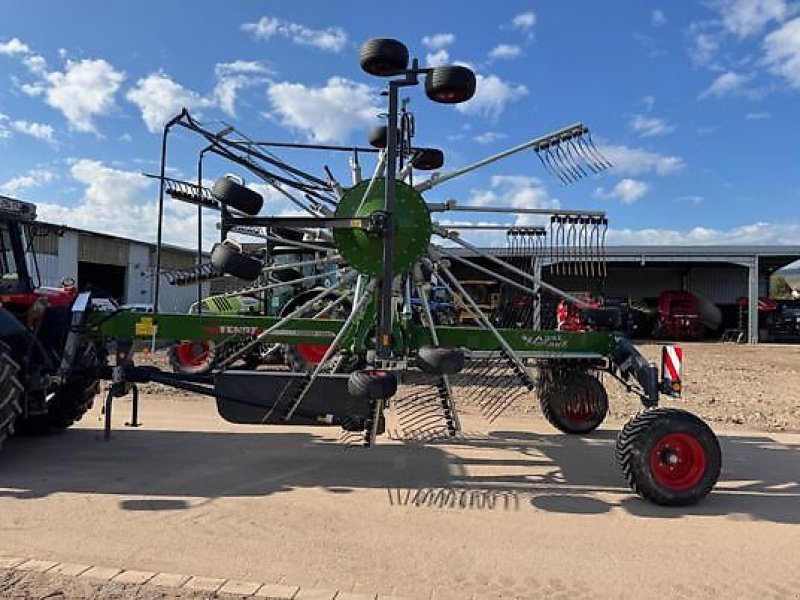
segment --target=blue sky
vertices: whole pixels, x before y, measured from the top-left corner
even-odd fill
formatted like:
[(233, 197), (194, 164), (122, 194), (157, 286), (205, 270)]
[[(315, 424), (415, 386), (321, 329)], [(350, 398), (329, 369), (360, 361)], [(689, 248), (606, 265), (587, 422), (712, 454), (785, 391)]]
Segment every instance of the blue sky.
[[(549, 177), (529, 151), (426, 193), (426, 200), (490, 201), (498, 205), (599, 209), (609, 212), (612, 243), (800, 243), (800, 134), (800, 3), (783, 0), (709, 0), (704, 2), (504, 0), (500, 2), (406, 2), (389, 14), (384, 3), (315, 1), (133, 2), (31, 0), (0, 5), (0, 193), (39, 203), (43, 219), (143, 239), (153, 239), (156, 186), (138, 173), (157, 170), (161, 123), (185, 105), (212, 128), (227, 120), (251, 137), (263, 140), (362, 144), (382, 109), (381, 80), (360, 71), (357, 48), (369, 37), (401, 38), (424, 64), (467, 63), (480, 75), (476, 99), (458, 108), (430, 103), (420, 87), (408, 91), (417, 122), (417, 143), (444, 149), (447, 171), (576, 121), (585, 122), (616, 167), (601, 175), (566, 187)], [(345, 156), (288, 151), (281, 156), (322, 177), (324, 163), (344, 182), (349, 177)], [(199, 142), (184, 132), (171, 144), (173, 174), (193, 179)], [(195, 209), (172, 202), (168, 208), (167, 240), (191, 244)], [(286, 206), (272, 196), (266, 212), (284, 213)], [(206, 173), (226, 173), (231, 167), (210, 161)]]

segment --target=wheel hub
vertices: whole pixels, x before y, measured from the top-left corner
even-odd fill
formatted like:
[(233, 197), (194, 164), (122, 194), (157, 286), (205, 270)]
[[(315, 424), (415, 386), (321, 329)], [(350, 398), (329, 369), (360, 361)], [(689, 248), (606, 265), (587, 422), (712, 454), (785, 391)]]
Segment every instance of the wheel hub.
[(697, 439), (689, 433), (681, 432), (675, 432), (664, 436), (656, 443), (651, 452), (651, 467), (654, 477), (659, 484), (674, 491), (686, 491), (698, 484), (705, 474), (707, 463), (707, 457), (704, 449)]
[[(406, 273), (422, 258), (430, 242), (432, 230), (430, 214), (422, 195), (404, 182), (397, 182), (394, 216), (394, 254), (393, 269), (396, 275)], [(337, 250), (350, 265), (361, 273), (379, 277), (383, 271), (383, 234), (372, 225), (369, 230), (341, 228), (333, 231)], [(365, 198), (370, 182), (364, 181), (346, 190), (339, 202), (334, 215), (338, 218), (368, 218), (376, 225), (385, 219), (384, 204), (386, 186), (384, 178), (375, 181)]]

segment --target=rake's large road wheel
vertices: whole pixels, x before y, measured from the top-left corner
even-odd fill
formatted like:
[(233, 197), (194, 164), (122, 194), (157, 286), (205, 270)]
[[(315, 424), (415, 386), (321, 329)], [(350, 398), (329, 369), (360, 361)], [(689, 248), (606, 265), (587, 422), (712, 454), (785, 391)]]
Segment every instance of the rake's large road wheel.
[(464, 102), (472, 98), (475, 93), (477, 84), (475, 75), (469, 68), (461, 66), (444, 66), (434, 68), (427, 76), (425, 82), (425, 91), (428, 98), (436, 102), (448, 104), (454, 104)]
[(694, 504), (706, 497), (718, 480), (721, 468), (721, 452), (718, 440), (708, 425), (698, 417), (684, 410), (659, 407), (646, 410), (633, 417), (623, 428), (618, 437), (616, 448), (616, 456), (625, 478), (633, 490), (640, 496), (657, 504), (668, 506), (684, 506)]
[(226, 243), (215, 244), (211, 254), (211, 262), (214, 267), (222, 272), (247, 281), (253, 281), (258, 278), (261, 273), (263, 266), (263, 262), (257, 258), (244, 254)]
[(16, 421), (22, 412), (21, 402), (23, 394), (23, 387), (18, 378), (19, 367), (9, 354), (9, 349), (4, 343), (0, 342), (0, 447), (6, 438), (14, 433)]
[(540, 406), (547, 421), (562, 432), (570, 434), (586, 434), (596, 429), (605, 419), (609, 408), (608, 395), (603, 385), (596, 377), (585, 371), (568, 371), (563, 374), (543, 377), (541, 390), (539, 394)]
[(382, 126), (376, 126), (371, 129), (369, 133), (369, 144), (376, 148), (382, 149), (387, 147), (388, 133), (388, 127), (384, 125)]
[(228, 177), (222, 177), (215, 182), (212, 188), (212, 195), (222, 204), (233, 208), (249, 215), (257, 215), (260, 211), (263, 205), (263, 197), (258, 193), (240, 184)]
[(366, 369), (353, 372), (348, 379), (348, 391), (351, 396), (358, 398), (367, 398), (371, 400), (389, 399), (397, 392), (398, 384), (397, 375), (392, 371), (377, 369)]
[(435, 170), (441, 168), (444, 164), (444, 154), (440, 149), (432, 148), (420, 148), (415, 150), (411, 162), (412, 166), (419, 170)]
[(216, 347), (214, 342), (206, 340), (187, 340), (170, 347), (168, 351), (168, 357), (174, 373), (189, 374), (205, 374), (210, 372), (214, 367), (216, 356)]
[(366, 41), (361, 47), (359, 54), (359, 61), (363, 70), (370, 74), (384, 77), (398, 75), (407, 69), (409, 60), (409, 53), (407, 47), (398, 40), (386, 38), (374, 38)]

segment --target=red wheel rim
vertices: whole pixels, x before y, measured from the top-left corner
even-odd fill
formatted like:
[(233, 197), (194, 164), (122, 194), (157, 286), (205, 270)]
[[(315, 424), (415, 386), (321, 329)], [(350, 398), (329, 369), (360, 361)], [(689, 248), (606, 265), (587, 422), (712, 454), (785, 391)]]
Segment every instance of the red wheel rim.
[(298, 355), (305, 361), (310, 364), (315, 365), (319, 364), (322, 360), (330, 345), (322, 344), (305, 343), (307, 344), (297, 344), (295, 348)]
[(650, 453), (650, 462), (653, 475), (657, 483), (668, 489), (679, 492), (690, 490), (700, 482), (705, 473), (707, 465), (707, 459), (705, 450), (695, 436), (683, 432), (669, 433), (657, 441)]
[(195, 340), (181, 342), (176, 349), (176, 354), (179, 364), (186, 367), (200, 367), (206, 364), (210, 358), (211, 348), (211, 342)]

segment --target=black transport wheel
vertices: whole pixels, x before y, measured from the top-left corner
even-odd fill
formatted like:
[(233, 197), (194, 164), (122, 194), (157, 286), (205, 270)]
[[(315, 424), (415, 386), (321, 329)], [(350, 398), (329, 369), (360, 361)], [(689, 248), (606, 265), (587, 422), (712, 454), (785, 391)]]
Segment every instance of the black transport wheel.
[(216, 346), (213, 341), (203, 340), (186, 340), (178, 343), (172, 346), (168, 349), (168, 356), (171, 367), (175, 373), (186, 374), (208, 374), (214, 367), (216, 359)]
[(412, 166), (419, 170), (433, 170), (440, 169), (444, 164), (444, 154), (440, 149), (432, 148), (420, 148), (415, 150), (411, 162)]
[(460, 66), (435, 67), (427, 76), (425, 82), (425, 91), (428, 98), (439, 103), (454, 104), (467, 101), (474, 95), (476, 88), (476, 78), (474, 73), (468, 68)]
[(22, 412), (21, 402), (24, 390), (18, 378), (19, 366), (10, 356), (10, 350), (4, 343), (0, 341), (0, 447), (6, 438), (14, 433), (16, 421)]
[(376, 148), (382, 149), (387, 147), (388, 133), (388, 127), (384, 125), (382, 126), (377, 126), (370, 129), (369, 136), (369, 144)]
[(215, 182), (212, 188), (212, 195), (221, 203), (232, 208), (249, 215), (257, 215), (260, 211), (263, 205), (263, 198), (259, 193), (240, 184), (228, 177), (222, 177)]
[(353, 372), (348, 379), (348, 391), (351, 396), (358, 398), (367, 398), (371, 400), (386, 399), (390, 398), (397, 392), (398, 382), (396, 374), (392, 371), (377, 369), (367, 369)]
[(465, 360), (464, 352), (457, 349), (428, 346), (424, 346), (419, 349), (415, 364), (424, 372), (441, 375), (452, 375), (460, 372), (463, 368)]
[(629, 420), (620, 432), (616, 446), (616, 457), (626, 480), (633, 490), (643, 498), (658, 504), (668, 506), (684, 506), (697, 503), (708, 495), (718, 480), (721, 468), (721, 450), (716, 436), (705, 422), (693, 414), (679, 409), (659, 407), (643, 411)]
[(359, 54), (359, 61), (362, 68), (367, 73), (378, 76), (393, 76), (401, 73), (407, 69), (409, 60), (409, 53), (407, 47), (398, 40), (386, 38), (374, 38), (368, 40), (361, 46)]
[(215, 245), (211, 254), (211, 262), (214, 267), (222, 272), (247, 281), (253, 281), (258, 278), (261, 273), (263, 266), (263, 262), (257, 258), (244, 254), (237, 249), (227, 244), (221, 243)]
[(539, 396), (540, 406), (547, 421), (562, 432), (570, 434), (584, 434), (595, 430), (603, 421), (607, 414), (609, 405), (607, 393), (603, 385), (596, 377), (585, 371), (567, 371), (553, 376), (543, 375)]

